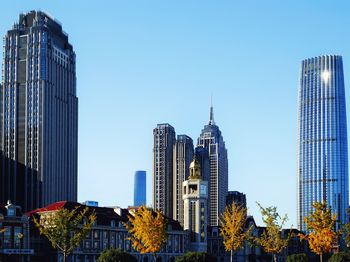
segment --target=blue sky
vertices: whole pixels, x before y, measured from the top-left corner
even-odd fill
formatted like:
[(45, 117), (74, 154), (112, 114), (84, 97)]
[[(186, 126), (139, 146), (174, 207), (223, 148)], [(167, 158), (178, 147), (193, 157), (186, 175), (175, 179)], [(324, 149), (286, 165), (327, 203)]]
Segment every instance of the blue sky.
[(76, 51), (79, 106), (79, 201), (96, 200), (102, 205), (118, 205), (124, 207), (133, 203), (133, 177), (135, 169), (147, 170), (148, 194), (148, 203), (151, 203), (152, 149), (152, 131), (157, 123), (168, 122), (175, 127), (177, 134), (187, 134), (196, 141), (204, 124), (208, 121), (210, 97), (213, 93), (215, 121), (220, 126), (228, 150), (229, 162), (229, 189), (241, 191), (247, 194), (249, 212), (261, 223), (260, 215), (255, 200), (265, 206), (276, 205), (280, 213), (288, 213), (290, 224), (296, 225), (296, 139), (298, 76), (301, 59), (326, 54), (341, 54), (344, 60), (347, 100), (349, 109), (350, 49), (350, 3), (346, 1), (252, 1), (194, 1), (190, 0), (168, 1), (56, 1), (12, 0), (1, 3), (0, 16), (0, 33), (2, 37), (18, 18), (19, 13), (38, 9), (46, 11), (60, 21)]

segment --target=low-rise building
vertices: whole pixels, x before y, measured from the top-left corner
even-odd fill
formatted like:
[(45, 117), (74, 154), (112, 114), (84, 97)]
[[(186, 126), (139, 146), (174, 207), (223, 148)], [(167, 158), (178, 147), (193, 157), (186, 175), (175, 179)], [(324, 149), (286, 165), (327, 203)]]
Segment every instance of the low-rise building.
[(1, 229), (0, 238), (0, 254), (4, 261), (14, 261), (18, 262), (29, 261), (31, 256), (34, 252), (33, 249), (30, 249), (30, 238), (29, 221), (27, 216), (23, 214), (20, 206), (15, 205), (8, 201), (7, 205), (0, 205), (0, 231)]
[[(96, 214), (96, 221), (87, 237), (81, 242), (79, 247), (74, 250), (68, 261), (73, 262), (92, 262), (96, 260), (102, 251), (111, 248), (119, 248), (135, 256), (140, 261), (152, 261), (151, 254), (142, 255), (134, 250), (129, 239), (129, 234), (123, 224), (128, 221), (128, 215), (133, 213), (126, 209), (118, 208), (96, 207), (88, 206), (87, 216), (93, 212)], [(185, 232), (178, 221), (167, 218), (168, 223), (167, 228), (167, 242), (157, 256), (162, 258), (162, 261), (174, 261), (176, 256), (185, 254), (188, 239), (186, 230)], [(31, 221), (32, 245), (35, 251), (35, 261), (55, 262), (62, 260), (62, 254), (56, 250), (53, 249), (47, 239), (39, 234), (38, 229)], [(54, 212), (62, 208), (70, 210), (77, 208), (78, 211), (85, 209), (87, 206), (74, 202), (68, 202), (64, 201), (54, 203), (46, 207), (35, 210), (28, 213), (30, 217), (36, 216), (40, 220), (40, 216), (48, 212)]]

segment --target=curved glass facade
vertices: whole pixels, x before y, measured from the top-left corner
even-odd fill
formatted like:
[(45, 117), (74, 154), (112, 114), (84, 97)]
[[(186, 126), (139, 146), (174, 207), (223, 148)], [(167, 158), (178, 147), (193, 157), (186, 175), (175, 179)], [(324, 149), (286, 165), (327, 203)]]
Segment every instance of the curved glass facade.
[(306, 227), (304, 217), (309, 215), (312, 210), (312, 203), (325, 201), (331, 207), (333, 212), (337, 215), (337, 228), (340, 223), (346, 222), (346, 209), (348, 206), (348, 159), (346, 111), (342, 56), (333, 55), (331, 56), (323, 56), (307, 59), (302, 62), (300, 76), (298, 115), (297, 172), (297, 221), (299, 229), (305, 231)]

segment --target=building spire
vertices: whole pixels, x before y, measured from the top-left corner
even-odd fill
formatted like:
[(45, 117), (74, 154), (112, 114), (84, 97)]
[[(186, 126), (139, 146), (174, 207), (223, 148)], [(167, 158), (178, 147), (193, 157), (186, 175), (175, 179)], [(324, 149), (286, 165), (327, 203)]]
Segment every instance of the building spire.
[(211, 99), (210, 112), (209, 121), (209, 125), (215, 125), (214, 118), (213, 105), (212, 100), (212, 96), (211, 94)]

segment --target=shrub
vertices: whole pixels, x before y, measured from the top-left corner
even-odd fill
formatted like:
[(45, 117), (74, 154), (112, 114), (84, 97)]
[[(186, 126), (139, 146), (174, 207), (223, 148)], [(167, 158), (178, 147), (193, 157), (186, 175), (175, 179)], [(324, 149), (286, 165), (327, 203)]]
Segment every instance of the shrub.
[(338, 252), (340, 253), (336, 253), (332, 255), (328, 261), (331, 262), (343, 262), (350, 261), (350, 253), (346, 252)]
[(98, 262), (137, 262), (137, 259), (133, 256), (125, 252), (120, 249), (109, 249), (102, 252), (97, 261)]
[(176, 262), (214, 262), (216, 261), (213, 257), (208, 254), (204, 252), (189, 252), (184, 255), (176, 258)]
[(301, 253), (299, 254), (293, 254), (288, 256), (286, 260), (286, 262), (308, 262), (309, 260), (306, 254), (305, 253)]

